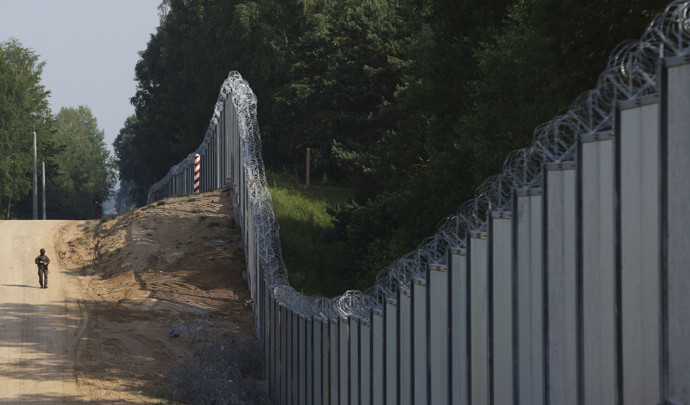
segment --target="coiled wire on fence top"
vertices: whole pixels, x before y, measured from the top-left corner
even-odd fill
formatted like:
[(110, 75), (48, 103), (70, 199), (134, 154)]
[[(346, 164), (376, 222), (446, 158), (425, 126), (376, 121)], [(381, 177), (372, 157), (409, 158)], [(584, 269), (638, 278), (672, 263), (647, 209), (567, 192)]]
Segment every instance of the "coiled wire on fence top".
[(271, 196), (266, 183), (256, 111), (256, 98), (246, 81), (236, 72), (232, 72), (223, 84), (205, 139), (196, 151), (170, 170), (167, 176), (150, 188), (149, 202), (153, 201), (171, 177), (182, 172), (192, 164), (194, 154), (207, 150), (228, 96), (239, 113), (241, 169), (245, 171), (247, 189), (237, 193), (246, 192), (249, 199), (249, 213), (253, 216), (258, 254), (266, 285), (278, 302), (301, 315), (332, 319), (342, 316), (354, 316), (368, 320), (372, 309), (380, 309), (387, 298), (395, 298), (400, 286), (409, 286), (413, 278), (424, 278), (427, 264), (446, 264), (448, 247), (464, 248), (468, 236), (473, 233), (487, 231), (488, 216), (491, 211), (511, 211), (512, 190), (542, 186), (542, 168), (545, 163), (574, 160), (578, 136), (613, 130), (615, 105), (617, 101), (640, 97), (655, 92), (660, 57), (685, 55), (690, 47), (690, 1), (675, 0), (655, 18), (638, 41), (627, 41), (618, 45), (611, 54), (605, 71), (600, 75), (596, 88), (579, 95), (567, 112), (535, 128), (532, 146), (511, 152), (503, 163), (503, 173), (488, 178), (476, 191), (474, 198), (460, 205), (458, 212), (440, 221), (436, 233), (422, 242), (417, 249), (405, 255), (377, 275), (376, 284), (365, 291), (347, 291), (342, 295), (331, 299), (322, 297), (308, 297), (294, 290), (288, 283), (287, 271), (282, 256), (279, 237), (279, 228), (274, 215)]

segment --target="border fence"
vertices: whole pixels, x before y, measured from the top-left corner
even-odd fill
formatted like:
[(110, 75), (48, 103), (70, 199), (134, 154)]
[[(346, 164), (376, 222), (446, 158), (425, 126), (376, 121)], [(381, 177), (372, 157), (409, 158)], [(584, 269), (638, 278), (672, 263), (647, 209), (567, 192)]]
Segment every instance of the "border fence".
[(289, 286), (262, 161), (255, 95), (236, 71), (223, 83), (204, 142), (149, 190), (148, 203), (180, 193), (192, 193), (193, 154), (201, 155), (201, 190), (232, 186), (236, 219), (242, 227), (247, 264), (247, 279), (254, 302), (256, 332), (263, 348), (265, 375), (273, 404), (690, 404), (690, 170), (690, 2), (676, 0), (654, 19), (640, 40), (622, 43), (614, 50), (596, 88), (579, 96), (566, 113), (536, 128), (533, 145), (509, 154), (502, 173), (486, 180), (476, 191), (476, 196), (439, 224), (438, 232), (378, 275), (376, 284), (366, 291), (348, 291), (336, 298), (306, 297)]

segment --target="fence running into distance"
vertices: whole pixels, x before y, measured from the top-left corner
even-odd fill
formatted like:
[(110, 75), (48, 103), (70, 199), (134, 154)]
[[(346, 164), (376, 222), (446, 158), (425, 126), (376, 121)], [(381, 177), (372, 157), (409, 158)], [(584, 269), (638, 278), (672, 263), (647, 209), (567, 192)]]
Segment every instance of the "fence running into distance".
[(488, 179), (458, 212), (442, 221), (435, 235), (379, 274), (376, 285), (364, 292), (348, 291), (336, 298), (306, 297), (289, 286), (269, 191), (266, 186), (254, 94), (238, 73), (232, 71), (222, 87), (211, 122), (202, 145), (149, 190), (149, 201), (191, 191), (194, 153), (202, 156), (202, 191), (230, 185), (234, 191), (235, 216), (242, 228), (247, 262), (247, 279), (254, 302), (256, 330), (264, 351), (265, 373), (273, 403), (280, 404), (545, 404), (678, 404), (690, 402), (690, 182), (685, 178), (690, 172), (690, 1), (674, 1), (652, 22), (640, 40), (621, 43), (613, 53), (597, 87), (577, 98), (568, 112), (536, 128), (533, 146), (513, 152), (505, 161), (503, 173)]

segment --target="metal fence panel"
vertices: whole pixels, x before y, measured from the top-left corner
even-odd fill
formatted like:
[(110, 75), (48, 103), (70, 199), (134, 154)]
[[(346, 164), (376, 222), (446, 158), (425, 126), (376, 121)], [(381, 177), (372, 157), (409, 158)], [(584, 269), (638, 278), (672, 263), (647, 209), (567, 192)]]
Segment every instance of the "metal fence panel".
[(666, 97), (664, 114), (665, 124), (665, 147), (662, 151), (666, 167), (665, 189), (667, 192), (662, 217), (666, 221), (667, 240), (665, 268), (667, 272), (666, 285), (668, 293), (668, 305), (666, 314), (668, 346), (666, 356), (668, 364), (668, 398), (678, 403), (690, 403), (690, 346), (688, 340), (690, 332), (690, 275), (687, 270), (690, 262), (690, 206), (690, 183), (687, 179), (690, 168), (690, 138), (687, 133), (690, 126), (690, 97), (690, 66), (685, 59), (670, 67), (663, 81), (662, 96)]
[(384, 392), (384, 403), (392, 405), (397, 404), (398, 400), (397, 396), (398, 390), (397, 372), (398, 368), (398, 350), (397, 343), (398, 339), (397, 308), (397, 302), (392, 299), (388, 299), (384, 306), (383, 320), (384, 322), (384, 346), (383, 350), (384, 358), (384, 379), (385, 383)]
[(278, 356), (279, 336), (279, 321), (278, 323), (279, 316), (277, 312), (277, 304), (274, 298), (270, 296), (270, 302), (269, 306), (271, 327), (269, 335), (270, 344), (269, 347), (269, 369), (265, 371), (269, 378), (268, 383), (269, 387), (270, 397), (273, 402), (277, 401), (276, 395), (278, 386), (277, 382), (278, 380), (279, 360)]
[(295, 404), (297, 399), (296, 394), (297, 380), (296, 365), (297, 361), (296, 357), (297, 345), (297, 340), (295, 337), (297, 331), (296, 314), (290, 309), (286, 308), (287, 316), (287, 340), (286, 344), (287, 354), (287, 399), (289, 404)]
[(307, 332), (307, 319), (299, 314), (298, 317), (298, 323), (297, 325), (298, 329), (297, 344), (298, 374), (298, 378), (297, 400), (299, 404), (305, 404), (308, 402), (306, 393), (307, 389), (307, 354), (310, 348), (308, 345)]
[(621, 105), (617, 128), (620, 132), (616, 135), (619, 172), (618, 187), (620, 206), (619, 218), (620, 268), (622, 299), (621, 303), (622, 325), (623, 402), (627, 404), (644, 404), (661, 402), (660, 326), (660, 281), (659, 277), (660, 261), (659, 237), (660, 219), (660, 184), (658, 105), (653, 99), (634, 100), (632, 105)]
[(413, 332), (411, 323), (412, 319), (411, 308), (411, 295), (410, 290), (401, 287), (398, 291), (398, 323), (400, 331), (398, 335), (399, 358), (398, 359), (398, 384), (399, 390), (398, 395), (400, 405), (410, 405), (412, 402), (412, 349), (411, 345)]
[(289, 351), (288, 346), (288, 329), (287, 310), (283, 305), (279, 303), (280, 331), (280, 339), (279, 348), (280, 352), (279, 391), (279, 403), (284, 404), (288, 404), (288, 383), (289, 385), (288, 374), (289, 367), (288, 362), (289, 359), (288, 354)]
[(469, 306), (467, 260), (466, 250), (459, 248), (451, 248), (449, 254), (449, 280), (451, 331), (451, 393), (452, 399), (451, 403), (461, 405), (467, 405), (469, 401), (469, 359), (470, 355), (468, 343), (469, 321), (468, 310)]
[(493, 403), (497, 405), (514, 403), (514, 332), (513, 316), (514, 288), (512, 239), (513, 241), (512, 222), (510, 213), (496, 212), (491, 220), (490, 237), (491, 259), (492, 304), (493, 322), (492, 332), (493, 390)]
[(372, 333), (371, 322), (363, 320), (360, 322), (359, 333), (360, 352), (359, 363), (359, 384), (360, 388), (359, 393), (359, 404), (364, 405), (368, 405), (372, 404), (371, 399), (371, 395), (372, 359), (373, 355), (371, 351), (372, 339)]
[(448, 266), (432, 264), (428, 266), (427, 274), (428, 286), (428, 325), (429, 369), (429, 404), (448, 404), (450, 400), (449, 371), (449, 320), (448, 313), (449, 309), (448, 300)]
[(428, 315), (427, 292), (426, 280), (417, 278), (413, 280), (412, 301), (412, 348), (413, 352), (412, 356), (413, 390), (414, 405), (424, 404), (428, 404), (428, 386), (427, 371), (428, 363), (427, 340), (427, 321)]
[(314, 372), (314, 363), (316, 356), (314, 342), (314, 319), (310, 317), (305, 319), (305, 362), (306, 360), (305, 369), (305, 389), (304, 396), (306, 405), (314, 405), (314, 383), (315, 379)]
[(340, 378), (339, 359), (340, 349), (338, 327), (338, 319), (330, 319), (329, 322), (329, 390), (330, 405), (339, 404), (340, 384)]
[(323, 391), (323, 379), (324, 371), (323, 366), (324, 362), (323, 331), (324, 330), (323, 323), (319, 318), (312, 318), (313, 325), (312, 332), (313, 361), (312, 365), (313, 369), (313, 378), (312, 387), (313, 391), (312, 396), (314, 405), (322, 405), (324, 396)]
[(531, 404), (540, 405), (545, 403), (544, 398), (545, 387), (544, 381), (544, 284), (542, 259), (543, 239), (543, 189), (524, 189), (516, 193), (514, 214), (516, 230), (515, 248), (516, 256), (517, 298), (518, 350), (518, 399), (520, 404)]
[(339, 404), (349, 404), (348, 400), (350, 389), (350, 383), (349, 379), (350, 373), (350, 365), (349, 360), (350, 356), (349, 349), (350, 344), (349, 339), (349, 320), (345, 317), (338, 318), (338, 340), (339, 344), (338, 357), (339, 379), (338, 381), (340, 389), (339, 392)]
[(321, 402), (324, 404), (330, 404), (331, 386), (332, 388), (331, 379), (331, 374), (330, 359), (331, 355), (330, 326), (330, 320), (324, 319), (321, 325), (322, 329), (321, 338), (322, 346), (321, 353)]
[(371, 333), (371, 360), (372, 364), (371, 371), (372, 375), (371, 386), (372, 390), (371, 399), (372, 404), (384, 404), (384, 395), (385, 385), (383, 365), (384, 357), (383, 343), (384, 339), (384, 322), (383, 313), (377, 310), (373, 310), (371, 317), (372, 328)]
[(471, 404), (482, 405), (490, 403), (490, 388), (489, 317), (489, 310), (488, 259), (488, 243), (485, 235), (473, 235), (470, 241), (469, 255), (470, 259), (470, 339), (470, 376)]
[(580, 228), (582, 290), (583, 328), (582, 332), (583, 364), (583, 403), (616, 403), (617, 393), (616, 342), (616, 299), (617, 295), (614, 265), (615, 256), (614, 237), (614, 150), (612, 134), (607, 133), (598, 135), (580, 144), (580, 152), (579, 169), (581, 174), (579, 199), (581, 208)]
[(548, 332), (547, 336), (548, 358), (548, 399), (551, 403), (566, 404), (577, 404), (579, 399), (578, 372), (579, 357), (578, 350), (578, 307), (576, 253), (576, 181), (575, 165), (572, 161), (565, 164), (547, 165), (545, 180), (546, 214), (546, 238), (545, 261), (548, 284)]
[(349, 342), (349, 352), (348, 356), (349, 362), (349, 381), (348, 386), (349, 388), (347, 400), (349, 404), (359, 404), (360, 384), (359, 378), (360, 370), (360, 344), (359, 335), (360, 319), (355, 317), (350, 317), (349, 320), (348, 338)]

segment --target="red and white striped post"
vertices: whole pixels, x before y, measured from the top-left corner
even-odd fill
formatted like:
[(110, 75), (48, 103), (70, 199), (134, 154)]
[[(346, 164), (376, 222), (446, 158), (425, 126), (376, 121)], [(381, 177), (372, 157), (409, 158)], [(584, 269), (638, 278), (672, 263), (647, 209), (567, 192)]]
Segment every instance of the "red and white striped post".
[(200, 192), (200, 155), (195, 153), (194, 170), (193, 192), (195, 194)]

